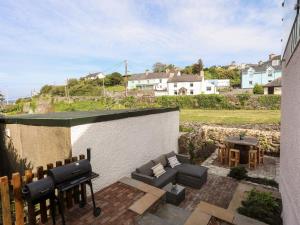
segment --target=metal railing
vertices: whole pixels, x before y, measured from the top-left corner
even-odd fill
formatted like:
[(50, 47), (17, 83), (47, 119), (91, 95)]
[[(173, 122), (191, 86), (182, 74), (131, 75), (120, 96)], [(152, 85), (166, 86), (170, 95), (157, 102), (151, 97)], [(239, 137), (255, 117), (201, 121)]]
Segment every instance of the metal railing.
[[(297, 15), (295, 18), (290, 34), (284, 51), (283, 58), (284, 59), (286, 60), (286, 64), (288, 64), (294, 52), (298, 46), (300, 39), (300, 20), (299, 11), (297, 8)], [(298, 8), (298, 5), (297, 6)]]

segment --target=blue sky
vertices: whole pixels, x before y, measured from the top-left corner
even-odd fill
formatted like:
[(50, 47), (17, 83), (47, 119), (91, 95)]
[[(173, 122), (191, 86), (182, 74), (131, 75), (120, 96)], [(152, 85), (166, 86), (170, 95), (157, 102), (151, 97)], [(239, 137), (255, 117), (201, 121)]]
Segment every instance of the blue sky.
[(130, 73), (142, 72), (150, 68), (157, 61), (174, 64), (182, 67), (195, 62), (198, 58), (202, 58), (205, 66), (216, 65), (225, 65), (234, 60), (241, 63), (255, 62), (266, 59), (269, 53), (281, 53), (281, 19), (282, 15), (281, 0), (110, 0), (6, 0), (0, 2), (0, 90), (10, 99), (28, 96), (33, 89), (39, 90), (43, 84), (63, 84), (68, 77), (79, 77), (89, 72), (102, 71), (109, 73), (116, 70), (123, 73), (122, 61), (127, 58)]

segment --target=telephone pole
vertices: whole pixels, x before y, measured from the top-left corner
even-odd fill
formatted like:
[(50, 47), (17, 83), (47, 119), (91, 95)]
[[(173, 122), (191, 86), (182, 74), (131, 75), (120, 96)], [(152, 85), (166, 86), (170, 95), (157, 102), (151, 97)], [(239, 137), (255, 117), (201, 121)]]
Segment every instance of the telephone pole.
[(125, 68), (124, 82), (125, 90), (125, 97), (127, 97), (127, 89), (128, 75), (128, 61), (126, 60), (124, 60)]

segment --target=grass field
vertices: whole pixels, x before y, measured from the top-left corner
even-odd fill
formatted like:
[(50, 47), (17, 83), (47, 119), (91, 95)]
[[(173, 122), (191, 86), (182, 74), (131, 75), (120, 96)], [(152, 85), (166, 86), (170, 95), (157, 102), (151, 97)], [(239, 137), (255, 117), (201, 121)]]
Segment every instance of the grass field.
[(207, 123), (222, 124), (260, 124), (264, 123), (273, 124), (278, 124), (280, 121), (280, 110), (204, 110), (182, 109), (180, 113), (180, 118), (181, 122), (190, 121)]

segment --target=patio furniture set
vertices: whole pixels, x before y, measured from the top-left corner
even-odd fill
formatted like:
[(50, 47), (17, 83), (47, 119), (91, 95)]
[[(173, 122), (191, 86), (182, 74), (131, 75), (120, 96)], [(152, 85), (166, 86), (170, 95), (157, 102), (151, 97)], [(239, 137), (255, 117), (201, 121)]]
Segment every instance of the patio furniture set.
[(218, 158), (220, 163), (229, 165), (229, 167), (235, 167), (241, 164), (248, 164), (249, 169), (256, 169), (257, 165), (263, 164), (264, 151), (257, 145), (259, 144), (257, 138), (253, 137), (245, 137), (241, 138), (241, 137), (232, 136), (227, 138), (224, 140), (225, 144), (220, 144), (218, 147)]
[[(167, 203), (178, 205), (185, 199), (185, 186), (191, 186), (189, 187), (200, 189), (202, 185), (206, 183), (207, 179), (207, 168), (202, 166), (192, 165), (190, 160), (188, 156), (177, 154), (173, 151), (171, 152), (160, 156), (153, 160), (152, 160), (138, 168), (131, 174), (132, 178), (146, 183), (156, 187), (164, 189), (166, 192), (166, 199)], [(159, 176), (155, 176), (154, 169), (158, 164), (162, 165), (165, 172)], [(172, 157), (178, 159), (178, 164), (174, 166), (170, 164), (170, 160)]]

